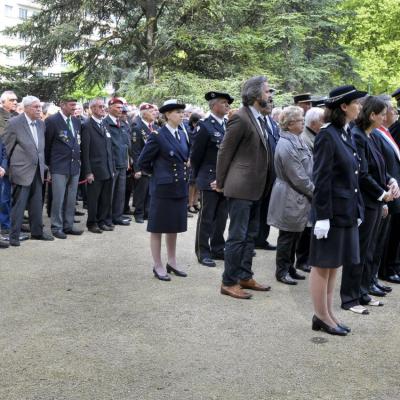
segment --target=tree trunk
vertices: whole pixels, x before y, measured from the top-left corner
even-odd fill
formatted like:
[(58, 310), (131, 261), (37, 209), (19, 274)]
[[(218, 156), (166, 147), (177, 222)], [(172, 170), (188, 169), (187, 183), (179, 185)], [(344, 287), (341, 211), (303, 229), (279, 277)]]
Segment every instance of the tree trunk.
[(155, 79), (154, 68), (154, 49), (156, 40), (157, 28), (157, 0), (146, 0), (145, 4), (146, 26), (146, 43), (145, 48), (146, 54), (147, 78), (149, 82), (154, 83)]

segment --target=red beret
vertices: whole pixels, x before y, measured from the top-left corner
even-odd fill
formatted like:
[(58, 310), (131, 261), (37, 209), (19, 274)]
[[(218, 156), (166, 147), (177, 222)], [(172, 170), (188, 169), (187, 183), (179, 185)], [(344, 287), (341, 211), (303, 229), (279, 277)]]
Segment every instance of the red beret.
[(153, 104), (146, 103), (142, 103), (144, 104), (140, 105), (140, 109), (139, 110), (141, 111), (150, 110), (155, 108)]
[(108, 103), (109, 106), (116, 104), (122, 104), (122, 105), (124, 104), (122, 100), (120, 98), (114, 97), (115, 98), (111, 98)]

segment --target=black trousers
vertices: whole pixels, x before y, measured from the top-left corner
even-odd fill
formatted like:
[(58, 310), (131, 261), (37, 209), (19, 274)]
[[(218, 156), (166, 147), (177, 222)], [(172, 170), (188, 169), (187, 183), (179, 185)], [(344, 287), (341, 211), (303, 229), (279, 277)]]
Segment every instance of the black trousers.
[(400, 213), (396, 214), (392, 214), (390, 217), (388, 232), (385, 245), (384, 254), (383, 254), (380, 268), (379, 272), (379, 276), (384, 279), (392, 275), (400, 273)]
[(372, 209), (366, 208), (364, 214), (364, 219), (359, 228), (360, 252), (360, 264), (343, 265), (342, 278), (340, 293), (342, 305), (342, 308), (347, 309), (360, 304), (367, 303), (370, 299), (368, 293), (372, 278), (372, 267), (377, 235), (382, 212), (381, 208), (377, 209)]
[(90, 184), (87, 185), (87, 199), (88, 211), (87, 226), (88, 228), (109, 223), (107, 220), (111, 212), (111, 199), (112, 185), (113, 183), (112, 178), (105, 180), (95, 180)]
[(267, 241), (270, 231), (270, 227), (267, 223), (267, 218), (270, 198), (271, 196), (271, 190), (268, 195), (264, 197), (260, 201), (260, 211), (259, 230), (258, 235), (255, 241), (255, 245), (261, 247), (265, 245)]
[(127, 171), (126, 181), (125, 198), (124, 209), (124, 213), (128, 213), (130, 210), (130, 200), (133, 192), (134, 182), (134, 178), (132, 175), (132, 171), (129, 171), (129, 174)]
[(215, 191), (202, 190), (201, 193), (201, 199), (202, 207), (198, 216), (195, 243), (195, 252), (199, 260), (206, 258), (213, 258), (213, 255), (224, 254), (225, 242), (224, 235), (228, 214), (227, 201), (223, 194)]
[(296, 266), (308, 265), (309, 251), (310, 247), (311, 235), (312, 227), (306, 227), (303, 232), (302, 232), (298, 241), (297, 244), (295, 254), (296, 252)]
[(135, 206), (134, 216), (143, 218), (147, 217), (148, 213), (149, 205), (149, 176), (143, 176), (139, 179), (135, 179), (134, 184), (133, 202)]
[(254, 241), (258, 234), (259, 222), (259, 216), (260, 206), (258, 201), (245, 200), (232, 198), (228, 198), (228, 211), (230, 219), (228, 238), (225, 245), (225, 257), (224, 270), (222, 278), (223, 285), (232, 286), (236, 284), (241, 280), (250, 280), (253, 274), (252, 269), (252, 259), (254, 248)]
[(376, 243), (372, 266), (372, 280), (371, 285), (377, 283), (378, 279), (378, 274), (381, 264), (382, 264), (388, 237), (390, 229), (390, 222), (391, 216), (389, 215), (385, 218), (381, 218), (379, 225), (377, 234), (376, 239)]
[(126, 168), (116, 168), (116, 170), (113, 178), (112, 193), (112, 210), (111, 214), (112, 218), (107, 219), (108, 223), (114, 222), (121, 220), (123, 214), (125, 202), (126, 175)]
[(295, 266), (295, 255), (296, 247), (301, 236), (301, 232), (291, 232), (279, 230), (279, 234), (277, 242), (276, 259), (276, 278), (278, 279), (282, 278), (288, 274), (293, 275), (296, 271)]
[(43, 207), (42, 192), (42, 188), (43, 184), (41, 178), (39, 167), (38, 168), (30, 186), (13, 185), (12, 190), (11, 226), (10, 233), (10, 239), (18, 240), (20, 235), (25, 209), (28, 209), (31, 234), (37, 236), (41, 236), (43, 232), (42, 211)]

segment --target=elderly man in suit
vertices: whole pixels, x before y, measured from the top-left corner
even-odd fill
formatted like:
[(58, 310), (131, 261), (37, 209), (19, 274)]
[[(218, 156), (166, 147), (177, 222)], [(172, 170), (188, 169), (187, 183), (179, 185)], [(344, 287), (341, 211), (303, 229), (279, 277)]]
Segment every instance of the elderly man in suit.
[(48, 234), (43, 231), (42, 213), (42, 187), (44, 179), (45, 162), (44, 149), (45, 145), (44, 132), (45, 128), (44, 123), (41, 119), (41, 103), (39, 99), (33, 96), (25, 96), (22, 101), (24, 112), (18, 116), (10, 119), (5, 131), (3, 139), (6, 148), (9, 161), (9, 175), (12, 186), (13, 184), (12, 197), (11, 224), (10, 237), (10, 245), (15, 246), (20, 246), (19, 236), (25, 209), (28, 205), (29, 218), (31, 231), (31, 239), (44, 240), (54, 240), (53, 236)]
[[(8, 168), (6, 149), (0, 137), (0, 204), (4, 203), (3, 202), (3, 188), (2, 183)], [(0, 236), (0, 248), (5, 248), (9, 247), (9, 246), (8, 242), (4, 240)]]
[(45, 159), (50, 171), (52, 186), (51, 227), (53, 235), (57, 238), (62, 239), (66, 239), (68, 235), (80, 235), (84, 231), (73, 228), (75, 209), (76, 197), (78, 186), (80, 170), (80, 145), (81, 121), (74, 116), (76, 105), (76, 100), (72, 98), (65, 98), (60, 103), (60, 111), (45, 119)]
[(87, 227), (90, 232), (99, 234), (105, 231), (111, 231), (115, 228), (110, 224), (106, 223), (111, 211), (111, 196), (114, 171), (114, 166), (111, 136), (104, 126), (103, 119), (106, 114), (104, 101), (100, 98), (96, 98), (90, 101), (89, 105), (91, 112), (91, 117), (85, 121), (82, 127), (82, 167), (83, 173), (88, 182), (87, 189), (87, 200), (88, 210)]
[(242, 90), (242, 99), (243, 107), (236, 112), (228, 121), (226, 132), (218, 153), (217, 162), (216, 181), (211, 184), (218, 191), (223, 191), (228, 200), (228, 210), (230, 219), (229, 232), (225, 248), (225, 267), (222, 279), (221, 293), (235, 298), (244, 299), (250, 299), (252, 295), (242, 289), (247, 289), (263, 291), (270, 290), (270, 287), (259, 284), (253, 279), (252, 264), (252, 257), (254, 249), (254, 241), (258, 233), (259, 225), (260, 200), (268, 191), (271, 183), (268, 181), (271, 153), (268, 142), (268, 134), (261, 111), (266, 105), (271, 95), (267, 79), (261, 76), (251, 78), (244, 83)]

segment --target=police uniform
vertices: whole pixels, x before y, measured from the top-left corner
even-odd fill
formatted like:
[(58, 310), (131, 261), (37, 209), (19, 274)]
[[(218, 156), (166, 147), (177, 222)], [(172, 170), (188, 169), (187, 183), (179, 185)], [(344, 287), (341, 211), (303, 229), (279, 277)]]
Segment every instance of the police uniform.
[(196, 184), (201, 192), (201, 201), (202, 207), (199, 214), (197, 224), (195, 244), (195, 250), (197, 257), (200, 262), (205, 259), (219, 258), (223, 258), (225, 244), (224, 233), (228, 216), (227, 203), (224, 195), (213, 190), (210, 185), (216, 178), (216, 168), (217, 154), (221, 143), (225, 133), (225, 121), (219, 122), (215, 116), (211, 114), (208, 118), (199, 122), (196, 135), (191, 152), (191, 163), (193, 170)]
[(138, 164), (140, 170), (150, 175), (150, 182), (149, 186), (150, 198), (150, 202), (147, 231), (154, 233), (177, 233), (187, 231), (187, 225), (188, 177), (186, 164), (189, 157), (189, 145), (186, 136), (181, 131), (177, 130), (179, 138), (174, 137), (173, 129), (167, 124), (156, 132), (151, 133), (139, 157)]

